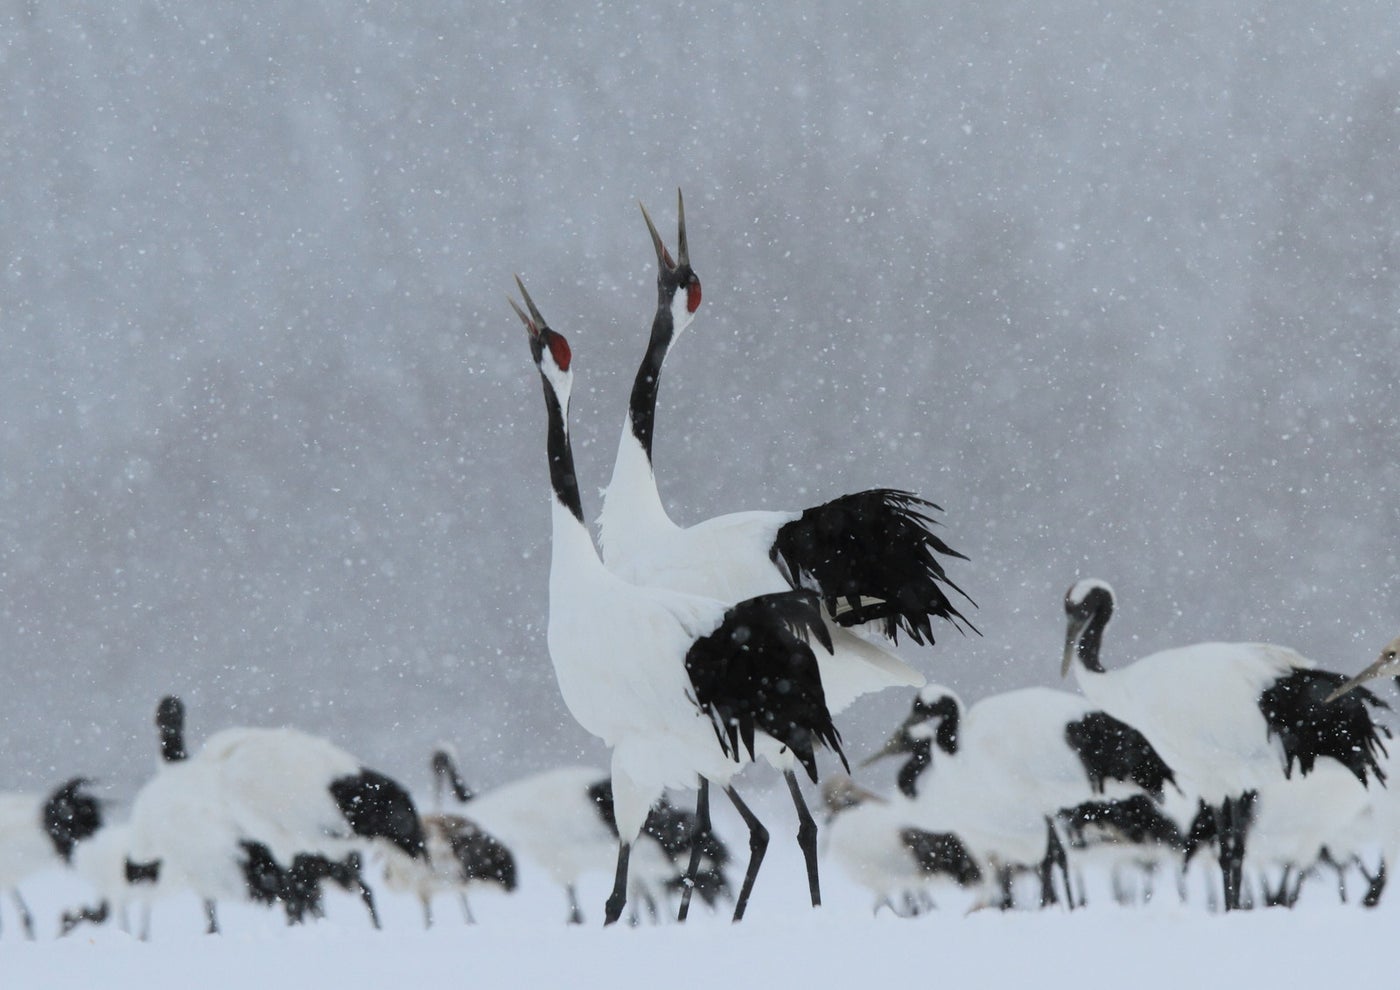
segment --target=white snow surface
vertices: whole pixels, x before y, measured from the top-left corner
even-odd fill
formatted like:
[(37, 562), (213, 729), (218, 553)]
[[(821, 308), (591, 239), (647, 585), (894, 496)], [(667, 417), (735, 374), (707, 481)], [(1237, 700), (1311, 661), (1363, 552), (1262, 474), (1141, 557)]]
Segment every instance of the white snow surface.
[[(435, 928), (424, 931), (415, 901), (376, 886), (385, 929), (373, 932), (357, 899), (336, 891), (329, 895), (326, 920), (288, 929), (277, 912), (241, 905), (220, 906), (223, 935), (204, 936), (200, 908), (193, 898), (175, 897), (156, 905), (150, 942), (141, 943), (110, 925), (55, 939), (57, 912), (84, 900), (86, 891), (74, 875), (54, 870), (37, 878), (24, 889), (40, 930), (37, 943), (21, 942), (8, 898), (0, 906), (0, 987), (53, 990), (129, 987), (215, 990), (288, 987), (449, 986), (492, 987), (696, 987), (736, 980), (755, 986), (955, 986), (1075, 988), (1131, 978), (1134, 990), (1186, 986), (1350, 985), (1387, 978), (1394, 968), (1388, 947), (1400, 912), (1394, 901), (1370, 911), (1358, 907), (1355, 884), (1349, 904), (1339, 904), (1329, 879), (1307, 886), (1298, 907), (1212, 915), (1201, 903), (1180, 904), (1168, 885), (1147, 908), (1119, 908), (1100, 890), (1081, 911), (967, 912), (952, 905), (910, 920), (871, 911), (872, 897), (823, 859), (824, 908), (810, 910), (789, 810), (776, 800), (760, 802), (773, 839), (745, 921), (733, 926), (726, 911), (715, 913), (697, 905), (688, 923), (600, 927), (608, 877), (594, 874), (580, 887), (587, 925), (566, 926), (564, 894), (537, 869), (522, 863), (520, 889), (513, 895), (482, 891), (471, 899), (478, 925), (466, 927), (450, 898), (438, 899)], [(736, 822), (716, 808), (716, 825), (737, 854), (743, 848)]]

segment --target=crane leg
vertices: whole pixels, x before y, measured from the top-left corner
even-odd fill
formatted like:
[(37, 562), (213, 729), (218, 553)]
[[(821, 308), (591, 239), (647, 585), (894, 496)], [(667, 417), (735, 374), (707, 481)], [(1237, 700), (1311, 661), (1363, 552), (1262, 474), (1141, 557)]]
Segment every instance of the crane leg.
[(799, 823), (797, 839), (804, 858), (812, 907), (821, 906), (821, 898), (817, 856), (817, 826), (803, 797), (799, 783), (793, 771), (789, 769), (783, 772), (798, 815)]
[(620, 842), (613, 890), (605, 904), (605, 926), (615, 924), (620, 918), (627, 899), (627, 883), (631, 844), (627, 842)]
[(731, 785), (725, 791), (749, 830), (750, 859), (736, 905), (733, 919), (734, 923), (742, 920), (753, 885), (765, 854), (769, 839), (768, 831), (743, 801)]
[(1226, 911), (1242, 909), (1243, 905), (1243, 867), (1247, 834), (1252, 807), (1256, 792), (1250, 791), (1237, 798), (1228, 798), (1221, 804), (1221, 825), (1219, 831), (1220, 862), (1224, 884), (1224, 906)]
[(567, 884), (566, 889), (569, 906), (569, 912), (567, 923), (574, 925), (581, 925), (584, 920), (578, 900), (576, 888), (573, 884)]
[(11, 895), (17, 910), (26, 938), (31, 941), (35, 941), (35, 930), (32, 916), (25, 902), (17, 889), (11, 889)]
[(217, 919), (215, 902), (211, 899), (206, 899), (203, 903), (207, 923), (206, 934), (218, 934), (220, 930)]
[(1362, 901), (1363, 906), (1370, 908), (1378, 905), (1386, 885), (1387, 875), (1386, 864), (1383, 860), (1379, 865), (1376, 875), (1372, 877), (1362, 869), (1363, 878), (1368, 879), (1368, 889)]
[(376, 930), (380, 930), (381, 926), (372, 892), (361, 876), (356, 876), (362, 901), (365, 905), (369, 915), (372, 927)]
[(702, 852), (703, 838), (709, 835), (711, 828), (709, 800), (709, 781), (702, 777), (699, 782), (696, 809), (696, 826), (692, 839), (692, 848), (682, 885), (680, 904), (677, 916), (678, 922), (686, 922)]

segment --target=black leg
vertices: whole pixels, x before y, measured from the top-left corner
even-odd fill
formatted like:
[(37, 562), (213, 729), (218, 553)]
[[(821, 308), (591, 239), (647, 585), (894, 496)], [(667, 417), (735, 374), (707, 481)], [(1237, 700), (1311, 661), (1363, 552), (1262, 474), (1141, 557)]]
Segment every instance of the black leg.
[(372, 893), (362, 877), (357, 874), (356, 878), (361, 898), (369, 914), (372, 927), (376, 930), (380, 930), (381, 926)]
[(821, 904), (821, 899), (817, 857), (817, 826), (802, 795), (799, 783), (793, 771), (785, 770), (784, 775), (798, 815), (799, 827), (797, 838), (804, 857), (812, 906), (818, 908)]
[(1234, 826), (1233, 803), (1228, 797), (1222, 803), (1218, 811), (1218, 842), (1219, 846), (1218, 855), (1222, 878), (1224, 906), (1226, 912), (1239, 908), (1239, 892), (1232, 867), (1234, 851)]
[(765, 854), (769, 838), (767, 830), (742, 800), (733, 787), (726, 787), (725, 791), (749, 830), (750, 836), (750, 858), (733, 917), (734, 922), (742, 920), (753, 885)]
[(206, 934), (219, 934), (219, 929), (217, 919), (215, 902), (209, 898), (203, 901), (207, 924)]
[(472, 912), (466, 891), (462, 889), (459, 893), (460, 904), (463, 912), (464, 920), (467, 925), (475, 925), (476, 923), (473, 912)]
[[(422, 910), (425, 930), (431, 929), (433, 925), (433, 916), (431, 902), (432, 900), (430, 895), (425, 894), (420, 896), (420, 902)], [(289, 924), (291, 923), (289, 918)]]
[(692, 848), (682, 885), (680, 905), (677, 916), (678, 922), (685, 922), (687, 918), (705, 838), (710, 834), (711, 828), (709, 802), (709, 783), (707, 779), (701, 778), (699, 782), (696, 810), (696, 825), (692, 838)]
[(1041, 897), (1040, 904), (1042, 908), (1058, 902), (1053, 879), (1054, 867), (1059, 866), (1062, 875), (1067, 905), (1070, 910), (1075, 909), (1073, 891), (1069, 876), (1066, 852), (1051, 820), (1047, 816), (1045, 820), (1047, 829), (1046, 851), (1038, 872), (1041, 885)]
[(1225, 911), (1238, 910), (1244, 907), (1243, 892), (1243, 867), (1246, 837), (1249, 821), (1249, 809), (1252, 802), (1252, 792), (1247, 792), (1239, 798), (1228, 798), (1221, 804), (1220, 859), (1225, 891)]
[(20, 895), (19, 891), (16, 889), (11, 891), (12, 895), (26, 938), (31, 941), (35, 941), (35, 931), (32, 916), (26, 904)]
[(1014, 905), (1014, 874), (1012, 868), (1007, 866), (1003, 866), (997, 869), (997, 875), (1001, 898), (999, 909), (1005, 911), (1012, 909)]
[(1368, 889), (1362, 901), (1363, 906), (1370, 908), (1376, 907), (1380, 901), (1387, 882), (1387, 876), (1386, 863), (1382, 861), (1375, 876), (1371, 876), (1362, 868), (1363, 877), (1368, 880)]
[(1047, 818), (1046, 822), (1055, 858), (1055, 863), (1059, 866), (1064, 886), (1066, 902), (1071, 912), (1076, 906), (1074, 888), (1072, 883), (1068, 866), (1067, 852), (1060, 839), (1051, 819)]
[(61, 918), (59, 937), (66, 935), (83, 922), (89, 922), (95, 924), (101, 924), (106, 921), (109, 913), (109, 902), (105, 898), (95, 907), (84, 907), (75, 912), (63, 912)]
[(605, 927), (616, 923), (620, 918), (627, 899), (627, 883), (631, 844), (627, 842), (620, 842), (616, 869), (614, 886), (605, 906)]
[(576, 888), (572, 883), (566, 886), (569, 905), (569, 914), (567, 924), (581, 925), (584, 919), (578, 902)]
[(658, 907), (655, 898), (649, 890), (643, 890), (641, 896), (642, 902), (650, 922), (653, 924), (659, 923), (659, 916)]

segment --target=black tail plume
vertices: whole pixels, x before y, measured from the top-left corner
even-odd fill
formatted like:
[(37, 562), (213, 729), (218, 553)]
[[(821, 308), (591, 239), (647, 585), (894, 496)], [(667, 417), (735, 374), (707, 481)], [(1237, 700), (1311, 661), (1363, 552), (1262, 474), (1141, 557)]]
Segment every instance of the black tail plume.
[(1379, 757), (1387, 753), (1382, 739), (1391, 737), (1389, 730), (1374, 719), (1372, 709), (1389, 708), (1387, 704), (1365, 687), (1356, 687), (1330, 702), (1323, 699), (1347, 680), (1345, 675), (1326, 670), (1298, 668), (1276, 682), (1260, 697), (1259, 708), (1268, 723), (1270, 734), (1279, 736), (1285, 755), (1285, 774), (1290, 777), (1295, 761), (1303, 774), (1310, 773), (1318, 757), (1328, 756), (1343, 764), (1364, 785), (1368, 783), (1368, 774), (1384, 785), (1386, 776), (1379, 764)]
[(849, 770), (838, 733), (828, 710), (816, 660), (807, 639), (813, 636), (830, 652), (830, 640), (821, 618), (819, 598), (810, 591), (791, 591), (755, 597), (731, 606), (717, 630), (693, 643), (685, 662), (698, 707), (710, 718), (723, 752), (739, 762), (744, 749), (753, 760), (755, 733), (761, 730), (790, 749), (814, 782), (817, 778), (814, 747), (821, 744), (834, 751)]
[(329, 789), (355, 834), (371, 839), (378, 838), (387, 840), (415, 859), (426, 855), (425, 835), (416, 808), (408, 792), (393, 779), (370, 769), (362, 769), (358, 775), (343, 777), (332, 782)]
[(948, 598), (951, 590), (976, 608), (976, 603), (947, 575), (939, 555), (967, 560), (932, 532), (933, 520), (924, 510), (942, 511), (938, 506), (908, 492), (891, 489), (874, 489), (846, 495), (807, 510), (779, 530), (771, 552), (794, 586), (817, 589), (826, 608), (838, 624), (849, 626), (878, 621), (884, 634), (895, 642), (901, 629), (917, 643), (933, 643), (932, 619), (946, 619), (962, 632), (963, 627), (978, 630)]

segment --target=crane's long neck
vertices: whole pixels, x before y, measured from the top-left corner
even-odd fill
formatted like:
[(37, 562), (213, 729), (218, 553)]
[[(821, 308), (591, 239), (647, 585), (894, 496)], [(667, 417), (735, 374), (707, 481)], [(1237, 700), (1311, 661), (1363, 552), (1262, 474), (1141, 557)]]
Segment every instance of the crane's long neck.
[(602, 567), (584, 521), (567, 422), (567, 391), (562, 399), (547, 377), (543, 379), (548, 420), (547, 449), (553, 495), (552, 528), (552, 570), (556, 575), (563, 572), (562, 563), (574, 564), (579, 561), (591, 561), (593, 566)]
[(955, 704), (950, 702), (940, 706), (938, 724), (932, 736), (923, 736), (915, 741), (910, 750), (910, 755), (897, 774), (897, 785), (900, 791), (910, 798), (916, 797), (919, 778), (931, 765), (934, 758), (933, 750), (935, 746), (950, 757), (956, 755), (959, 747), (959, 732), (960, 714)]
[(934, 739), (937, 746), (950, 756), (955, 755), (959, 748), (960, 713), (956, 707), (952, 707), (950, 712), (943, 717), (936, 731)]
[(660, 377), (663, 364), (675, 335), (675, 320), (669, 306), (658, 305), (648, 346), (635, 377), (629, 402), (629, 423), (630, 431), (648, 461), (652, 459), (653, 432)]
[(910, 749), (910, 755), (898, 772), (896, 780), (898, 789), (907, 797), (912, 798), (917, 797), (919, 778), (932, 763), (932, 739), (921, 739)]
[(434, 778), (434, 800), (438, 808), (443, 807), (444, 791), (449, 789), (458, 802), (465, 803), (473, 800), (474, 793), (466, 784), (460, 773), (455, 761), (447, 751), (439, 749), (433, 754), (432, 767)]
[(653, 532), (675, 528), (662, 503), (656, 482), (652, 457), (654, 424), (661, 369), (674, 336), (674, 318), (669, 307), (658, 306), (648, 347), (635, 376), (627, 416), (620, 439), (613, 474), (606, 491), (600, 525), (605, 558), (611, 563), (620, 556), (626, 556), (636, 547), (632, 541), (645, 542)]
[(1084, 625), (1075, 642), (1075, 654), (1083, 670), (1092, 673), (1103, 674), (1104, 670), (1100, 658), (1100, 650), (1104, 631), (1109, 617), (1102, 610), (1096, 610)]
[(171, 763), (183, 761), (188, 755), (185, 740), (183, 707), (171, 699), (165, 699), (158, 709), (156, 723), (158, 731), (162, 763)]
[(567, 510), (582, 527), (583, 514), (567, 424), (567, 397), (562, 401), (549, 381), (545, 378), (544, 389), (548, 420), (547, 447), (551, 484), (556, 502)]

